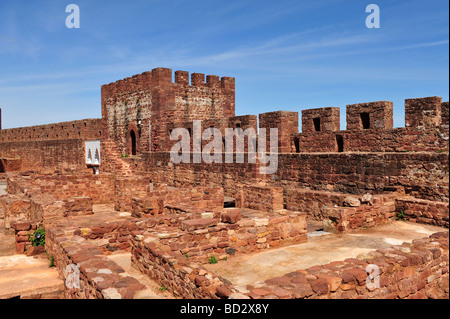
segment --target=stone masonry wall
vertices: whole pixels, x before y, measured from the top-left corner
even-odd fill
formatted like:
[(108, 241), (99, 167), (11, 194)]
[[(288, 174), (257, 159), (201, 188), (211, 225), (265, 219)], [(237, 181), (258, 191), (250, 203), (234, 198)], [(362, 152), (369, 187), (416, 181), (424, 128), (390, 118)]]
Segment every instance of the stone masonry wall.
[(337, 136), (342, 137), (342, 152), (419, 152), (426, 151), (430, 152), (443, 151), (448, 151), (448, 129), (441, 127), (431, 129), (423, 130), (400, 128), (395, 128), (381, 131), (370, 129), (363, 131), (349, 131), (347, 130), (335, 132), (305, 133), (298, 133), (293, 135), (291, 145), (292, 152), (303, 153), (328, 152), (338, 152), (338, 147)]
[(410, 197), (411, 198), (398, 198), (395, 200), (396, 206), (396, 212), (405, 219), (409, 221), (414, 222), (439, 226), (449, 228), (449, 203), (438, 202), (418, 199)]
[[(103, 255), (103, 251), (92, 243), (90, 243), (84, 238), (77, 236), (67, 236), (63, 229), (54, 226), (46, 228), (46, 243), (45, 250), (49, 256), (53, 256), (56, 266), (61, 278), (69, 281), (69, 285), (65, 285), (65, 295), (66, 299), (132, 299), (136, 292), (146, 288), (138, 280), (132, 277), (122, 275), (125, 271), (124, 269)], [(79, 287), (70, 284), (77, 284), (70, 277), (72, 273), (77, 268), (79, 272)]]
[(113, 176), (109, 175), (38, 175), (31, 174), (30, 176), (12, 175), (7, 179), (7, 188), (9, 194), (23, 193), (28, 195), (39, 194), (53, 195), (56, 199), (61, 200), (77, 197), (87, 197), (92, 198), (94, 204), (102, 204), (114, 202), (115, 181)]
[(326, 231), (347, 232), (352, 232), (382, 224), (390, 221), (395, 218), (396, 212), (395, 199), (398, 194), (393, 193), (389, 194), (369, 196), (370, 202), (362, 202), (362, 196), (351, 196), (352, 199), (356, 199), (357, 203), (356, 207), (344, 207), (349, 196), (344, 194), (322, 191), (318, 191), (302, 189), (286, 189), (286, 209), (300, 211), (307, 213), (309, 218), (316, 220), (325, 220)]
[(361, 195), (370, 192), (374, 194), (382, 193), (385, 187), (400, 186), (404, 187), (407, 194), (418, 198), (448, 202), (448, 183), (449, 179), (448, 166), (448, 153), (435, 152), (421, 153), (335, 153), (317, 154), (313, 153), (285, 154), (278, 154), (278, 170), (274, 175), (259, 176), (257, 164), (242, 163), (184, 164), (170, 164), (169, 153), (152, 153), (146, 154), (142, 161), (137, 162), (141, 170), (148, 173), (154, 180), (171, 186), (196, 185), (219, 185), (224, 188), (225, 195), (235, 197), (238, 184), (247, 183), (256, 183), (262, 181), (270, 182), (273, 187), (294, 188), (302, 188)]
[(62, 140), (80, 139), (87, 140), (96, 140), (100, 139), (102, 135), (101, 128), (101, 119), (83, 119), (85, 120), (80, 120), (49, 124), (26, 127), (7, 129), (0, 130), (0, 144), (10, 142), (18, 143), (19, 142), (39, 141)]
[(66, 140), (39, 140), (20, 142), (8, 142), (0, 143), (0, 157), (7, 158), (16, 158), (21, 160), (21, 164), (20, 171), (33, 171), (45, 173), (52, 173), (56, 171), (77, 172), (87, 173), (92, 171), (87, 169), (85, 162), (85, 142), (80, 139), (68, 139)]
[(283, 197), (283, 189), (279, 187), (272, 187), (252, 185), (239, 185), (237, 190), (235, 199), (236, 203), (236, 207), (248, 208), (257, 210), (261, 210), (271, 212), (276, 212), (284, 208)]

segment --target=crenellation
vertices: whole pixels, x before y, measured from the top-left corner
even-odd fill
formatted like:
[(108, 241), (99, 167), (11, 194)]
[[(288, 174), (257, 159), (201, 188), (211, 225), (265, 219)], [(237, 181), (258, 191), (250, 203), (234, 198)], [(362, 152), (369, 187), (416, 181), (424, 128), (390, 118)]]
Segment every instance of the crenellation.
[(408, 99), (405, 100), (405, 126), (409, 128), (416, 128), (420, 129), (433, 128), (439, 126), (441, 123), (441, 114), (442, 98), (435, 96), (431, 97)]
[(223, 89), (232, 90), (234, 91), (235, 89), (235, 78), (233, 77), (222, 77), (221, 80), (221, 86)]
[(211, 88), (220, 88), (221, 86), (220, 77), (216, 75), (207, 75), (206, 78), (206, 86), (210, 87)]
[(378, 102), (362, 103), (358, 104), (348, 105), (346, 110), (347, 116), (347, 130), (353, 131), (364, 130), (388, 130), (393, 128), (393, 103), (386, 101), (380, 101)]
[(178, 70), (180, 71), (175, 71), (175, 83), (180, 84), (183, 86), (188, 86), (189, 84), (189, 72), (185, 71), (182, 71)]
[(205, 84), (205, 74), (199, 73), (192, 73), (191, 76), (191, 86), (196, 87), (203, 87)]
[(441, 105), (441, 125), (445, 125), (448, 129), (449, 123), (449, 102), (443, 102)]
[(299, 116), (299, 112), (283, 111), (278, 111), (274, 112), (270, 112), (259, 114), (259, 128), (265, 128), (267, 140), (266, 149), (268, 152), (270, 149), (270, 129), (275, 127), (278, 131), (278, 148), (279, 152), (283, 153), (287, 152), (291, 152), (291, 139), (294, 134), (298, 133), (298, 128), (299, 124), (298, 122)]
[(302, 133), (313, 132), (340, 131), (340, 109), (337, 107), (324, 107), (326, 108), (321, 108), (302, 110)]
[(172, 70), (168, 68), (163, 68), (159, 67), (161, 68), (156, 68), (152, 70), (152, 83), (154, 86), (171, 84), (172, 82)]

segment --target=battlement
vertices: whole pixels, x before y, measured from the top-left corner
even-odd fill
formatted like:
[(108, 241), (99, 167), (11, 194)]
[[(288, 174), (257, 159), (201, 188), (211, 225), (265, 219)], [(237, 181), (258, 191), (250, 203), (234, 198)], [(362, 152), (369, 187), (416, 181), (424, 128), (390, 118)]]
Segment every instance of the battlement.
[(372, 129), (377, 130), (393, 129), (393, 103), (386, 101), (380, 101), (378, 102), (364, 103), (348, 105), (346, 110), (347, 116), (347, 130), (355, 131)]
[(102, 135), (101, 128), (101, 119), (85, 119), (83, 120), (79, 120), (41, 125), (0, 130), (0, 142), (6, 143), (9, 142), (25, 142), (32, 141), (55, 140), (81, 139), (84, 140), (95, 140), (100, 139)]
[(448, 150), (448, 127), (449, 102), (442, 102), (442, 97), (426, 97), (424, 98), (405, 99), (405, 128), (393, 128), (393, 102), (386, 101), (352, 104), (346, 106), (346, 130), (339, 130), (339, 108), (322, 108), (302, 110), (302, 132), (291, 135), (291, 144), (290, 151), (295, 152), (343, 152), (347, 151), (360, 152), (396, 152), (419, 151), (443, 151)]
[(340, 109), (337, 107), (326, 107), (324, 108), (308, 109), (302, 111), (302, 132), (312, 132), (335, 131), (340, 131)]
[(204, 73), (192, 73), (189, 78), (189, 72), (179, 70), (174, 73), (175, 77), (173, 82), (173, 74), (172, 69), (159, 67), (148, 71), (107, 84), (102, 86), (102, 99), (104, 98), (147, 90), (153, 87), (168, 85), (180, 85), (184, 87), (204, 87), (214, 89), (220, 89), (235, 90), (235, 78), (231, 77), (220, 77), (216, 75), (206, 75), (206, 82)]

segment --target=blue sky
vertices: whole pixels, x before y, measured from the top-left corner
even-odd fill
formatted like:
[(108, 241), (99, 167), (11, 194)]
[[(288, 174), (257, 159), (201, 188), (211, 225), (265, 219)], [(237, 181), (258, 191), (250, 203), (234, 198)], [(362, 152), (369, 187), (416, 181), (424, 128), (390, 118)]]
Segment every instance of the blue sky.
[[(442, 96), (445, 101), (449, 101), (449, 0), (369, 0), (318, 0), (314, 1), (286, 0), (273, 1), (263, 0), (189, 0), (133, 0), (127, 1), (107, 0), (42, 0), (38, 1), (2, 0), (0, 4), (0, 105), (2, 112), (3, 129), (81, 119), (101, 117), (99, 86), (158, 67), (166, 67), (177, 70), (236, 77), (236, 115), (255, 114), (279, 110), (299, 111), (310, 108), (336, 106), (341, 108), (341, 129), (345, 129), (345, 105), (350, 104), (386, 100), (394, 102), (394, 127), (404, 127), (404, 99), (431, 96)], [(368, 29), (365, 24), (366, 16), (365, 8), (372, 2), (380, 7), (381, 25), (380, 29)], [(81, 24), (79, 29), (66, 29), (66, 6), (72, 2), (80, 7)]]

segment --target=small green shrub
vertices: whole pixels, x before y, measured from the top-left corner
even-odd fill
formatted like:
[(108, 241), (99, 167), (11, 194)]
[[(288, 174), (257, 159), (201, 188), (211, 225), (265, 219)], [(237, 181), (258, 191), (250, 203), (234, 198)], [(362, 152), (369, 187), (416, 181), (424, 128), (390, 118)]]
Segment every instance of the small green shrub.
[(32, 234), (28, 234), (29, 240), (32, 244), (32, 246), (45, 246), (45, 229), (41, 227), (42, 228), (37, 228)]
[(49, 268), (55, 267), (54, 258), (54, 256), (52, 255), (50, 255), (49, 260), (50, 261), (49, 264)]
[(208, 260), (209, 265), (210, 264), (214, 264), (218, 263), (218, 261), (216, 257), (215, 256), (211, 256)]
[(406, 219), (406, 217), (403, 210), (400, 210), (400, 212), (398, 212), (396, 219), (397, 220), (401, 220), (405, 221)]

